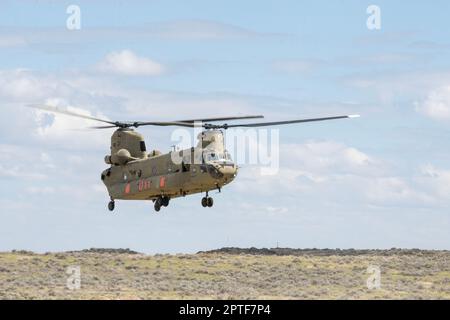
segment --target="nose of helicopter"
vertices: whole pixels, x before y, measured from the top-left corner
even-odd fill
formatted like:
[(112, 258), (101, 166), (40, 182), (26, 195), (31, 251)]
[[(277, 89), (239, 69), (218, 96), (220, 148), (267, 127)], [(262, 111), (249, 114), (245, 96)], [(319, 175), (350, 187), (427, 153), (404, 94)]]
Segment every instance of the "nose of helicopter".
[(222, 164), (217, 167), (218, 171), (222, 174), (225, 179), (230, 180), (234, 179), (234, 178), (237, 174), (238, 169), (236, 164), (232, 163), (228, 163), (226, 164)]

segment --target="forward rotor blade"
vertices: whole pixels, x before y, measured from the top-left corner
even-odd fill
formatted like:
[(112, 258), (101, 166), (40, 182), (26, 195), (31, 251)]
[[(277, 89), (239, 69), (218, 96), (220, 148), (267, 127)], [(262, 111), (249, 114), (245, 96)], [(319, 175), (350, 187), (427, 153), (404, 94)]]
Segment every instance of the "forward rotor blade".
[(264, 118), (264, 116), (262, 115), (248, 115), (244, 116), (237, 116), (227, 117), (207, 118), (192, 119), (186, 120), (177, 120), (176, 122), (192, 123), (197, 122), (210, 122), (219, 121), (232, 120), (247, 119), (251, 119)]
[(117, 128), (117, 126), (115, 125), (111, 125), (109, 126), (97, 126), (87, 127), (90, 129), (106, 129), (113, 128)]
[[(125, 123), (121, 123), (122, 128), (123, 127), (133, 127), (137, 128), (141, 126), (180, 126), (192, 128), (195, 127), (194, 123), (174, 122), (127, 122)], [(110, 126), (97, 126), (89, 127), (92, 129), (105, 129), (118, 127), (118, 125), (112, 125)], [(201, 125), (197, 125), (197, 127), (201, 127)]]
[(116, 126), (118, 125), (114, 122), (85, 115), (77, 113), (72, 111), (61, 109), (60, 108), (46, 105), (37, 105), (33, 104), (31, 105), (26, 105), (29, 107), (42, 110), (45, 111), (57, 113), (76, 117), (90, 120), (102, 122)]
[(191, 128), (195, 127), (199, 127), (202, 125), (196, 125), (193, 123), (184, 122), (174, 121), (170, 121), (168, 122), (134, 122), (133, 125), (134, 127), (147, 126), (151, 125), (152, 126), (176, 126), (189, 127)]
[(285, 121), (267, 122), (260, 123), (240, 124), (233, 124), (229, 125), (227, 124), (222, 127), (228, 128), (237, 127), (257, 127), (270, 126), (283, 125), (299, 123), (310, 122), (333, 120), (349, 118), (355, 118), (360, 116), (358, 115), (346, 115), (344, 116), (335, 116), (331, 117), (315, 118), (306, 119), (290, 120)]

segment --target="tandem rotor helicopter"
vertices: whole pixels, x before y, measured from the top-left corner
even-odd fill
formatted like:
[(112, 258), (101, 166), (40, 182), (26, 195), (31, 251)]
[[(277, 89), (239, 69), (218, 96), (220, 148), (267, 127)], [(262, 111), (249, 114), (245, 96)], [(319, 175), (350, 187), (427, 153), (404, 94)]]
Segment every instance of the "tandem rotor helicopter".
[[(220, 192), (222, 187), (230, 183), (237, 177), (238, 167), (233, 161), (225, 148), (224, 135), (223, 129), (241, 127), (256, 127), (273, 126), (360, 117), (358, 115), (350, 115), (268, 122), (260, 122), (233, 124), (223, 123), (217, 124), (217, 122), (265, 118), (261, 115), (207, 118), (171, 121), (132, 122), (128, 121), (110, 121), (89, 116), (47, 105), (28, 105), (30, 107), (49, 112), (67, 115), (105, 123), (106, 125), (91, 127), (95, 129), (110, 129), (117, 128), (111, 136), (110, 154), (105, 157), (105, 163), (111, 166), (101, 173), (101, 179), (105, 185), (111, 199), (108, 205), (108, 210), (113, 211), (115, 207), (115, 200), (153, 200), (155, 211), (159, 212), (162, 207), (167, 207), (172, 199), (205, 192), (205, 196), (200, 200), (203, 207), (213, 207), (213, 198), (209, 196), (209, 191), (216, 190)], [(182, 151), (174, 151), (164, 154), (156, 150), (147, 153), (145, 141), (142, 135), (133, 129), (143, 126), (178, 126), (191, 128), (200, 127), (204, 130), (197, 136), (198, 142), (196, 146)], [(174, 162), (172, 152), (178, 152), (181, 161)]]

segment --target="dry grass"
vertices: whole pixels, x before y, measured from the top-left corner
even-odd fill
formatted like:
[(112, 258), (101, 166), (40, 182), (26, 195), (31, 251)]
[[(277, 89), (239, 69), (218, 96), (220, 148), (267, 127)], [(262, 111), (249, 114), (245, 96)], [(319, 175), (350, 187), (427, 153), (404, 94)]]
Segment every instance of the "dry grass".
[[(250, 253), (245, 251), (228, 253), (223, 251), (185, 255), (157, 255), (151, 256), (124, 251), (94, 251), (40, 254), (28, 252), (16, 252), (0, 253), (0, 299), (7, 299), (373, 299), (450, 299), (450, 251), (379, 251), (344, 253), (340, 251), (304, 251), (291, 254), (285, 251), (283, 255)], [(68, 266), (81, 266), (81, 289), (69, 290), (66, 286)], [(369, 290), (365, 284), (368, 277), (367, 266), (375, 265), (381, 267), (381, 288)]]

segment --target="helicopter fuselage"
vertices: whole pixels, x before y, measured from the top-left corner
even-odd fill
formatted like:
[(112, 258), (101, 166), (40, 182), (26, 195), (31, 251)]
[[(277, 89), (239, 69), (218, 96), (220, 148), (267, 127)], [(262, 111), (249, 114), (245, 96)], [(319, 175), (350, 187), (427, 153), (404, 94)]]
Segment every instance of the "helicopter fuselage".
[(236, 177), (238, 169), (231, 159), (224, 147), (223, 134), (220, 130), (210, 130), (202, 132), (199, 136), (198, 146), (188, 149), (161, 154), (157, 151), (153, 151), (147, 154), (145, 148), (145, 144), (141, 135), (133, 130), (118, 130), (112, 135), (111, 154), (104, 159), (112, 166), (102, 172), (101, 178), (107, 189), (111, 200), (146, 200), (171, 199), (179, 197), (208, 191), (221, 188), (232, 181)]
[(237, 168), (235, 164), (230, 161), (224, 160), (218, 160), (200, 164), (192, 163), (188, 163), (174, 164), (170, 153), (144, 159), (135, 160), (123, 165), (113, 166), (102, 173), (102, 179), (108, 190), (109, 194), (112, 199), (130, 200), (154, 200), (162, 196), (166, 196), (170, 198), (174, 198), (221, 188), (232, 181), (237, 176)]

